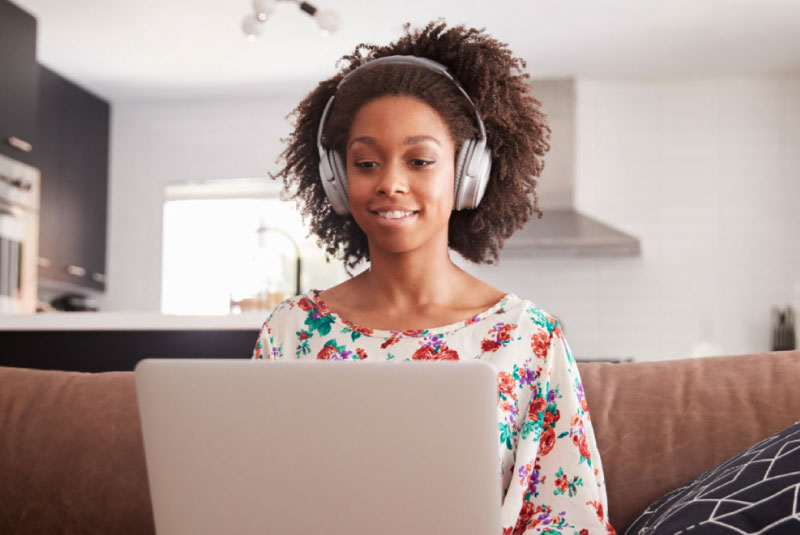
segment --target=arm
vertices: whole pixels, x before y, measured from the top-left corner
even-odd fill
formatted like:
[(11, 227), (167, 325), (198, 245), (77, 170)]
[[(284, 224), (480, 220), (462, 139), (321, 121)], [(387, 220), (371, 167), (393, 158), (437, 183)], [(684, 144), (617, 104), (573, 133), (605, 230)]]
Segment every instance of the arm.
[(520, 418), (519, 433), (512, 478), (503, 508), (519, 507), (515, 526), (504, 524), (504, 535), (542, 533), (569, 535), (603, 535), (616, 533), (608, 522), (606, 493), (602, 468), (577, 367), (557, 322), (550, 334), (550, 340), (541, 374), (534, 385), (530, 401)]
[(263, 324), (254, 348), (252, 356), (252, 360), (276, 360), (278, 356), (277, 353), (273, 349), (274, 343), (272, 337), (272, 332), (269, 325), (269, 317)]

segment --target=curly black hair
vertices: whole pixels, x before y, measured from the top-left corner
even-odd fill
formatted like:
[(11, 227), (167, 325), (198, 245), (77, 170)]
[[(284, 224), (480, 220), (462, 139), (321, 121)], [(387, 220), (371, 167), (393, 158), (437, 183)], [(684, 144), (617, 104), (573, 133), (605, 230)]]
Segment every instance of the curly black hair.
[(497, 260), (504, 241), (527, 222), (533, 212), (542, 218), (535, 187), (544, 165), (543, 155), (549, 150), (550, 128), (540, 102), (532, 96), (525, 60), (513, 56), (507, 45), (487, 35), (484, 29), (469, 28), (462, 25), (448, 28), (444, 20), (436, 20), (412, 32), (408, 23), (404, 25), (404, 36), (387, 46), (360, 43), (352, 54), (343, 56), (337, 63), (348, 62), (342, 71), (321, 83), (302, 100), (289, 116), (294, 116), (293, 131), (285, 141), (288, 145), (279, 158), (285, 163), (277, 173), (269, 173), (272, 179), (282, 179), (284, 195), (295, 199), (304, 219), (310, 219), (310, 229), (329, 255), (341, 258), (348, 269), (369, 258), (368, 239), (351, 215), (338, 215), (328, 201), (318, 174), (320, 158), (316, 141), (317, 131), (325, 106), (333, 94), (336, 98), (323, 132), (323, 145), (343, 153), (349, 129), (356, 112), (366, 103), (382, 96), (405, 95), (420, 99), (435, 109), (450, 129), (457, 151), (464, 139), (476, 136), (474, 111), (453, 83), (441, 75), (423, 67), (389, 64), (356, 73), (336, 92), (337, 85), (343, 77), (370, 60), (393, 55), (409, 55), (429, 58), (446, 66), (470, 95), (484, 122), (492, 155), (491, 175), (483, 198), (478, 208), (453, 211), (449, 221), (448, 246), (472, 262), (491, 264)]

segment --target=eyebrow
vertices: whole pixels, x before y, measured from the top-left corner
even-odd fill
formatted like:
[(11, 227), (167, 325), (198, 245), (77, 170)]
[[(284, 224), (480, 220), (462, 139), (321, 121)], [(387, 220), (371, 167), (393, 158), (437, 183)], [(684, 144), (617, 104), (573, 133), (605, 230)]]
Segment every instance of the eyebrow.
[[(426, 135), (419, 135), (417, 136), (410, 136), (405, 138), (403, 142), (404, 145), (413, 145), (427, 141), (431, 141), (440, 146), (441, 146), (440, 142), (434, 137)], [(376, 145), (377, 141), (374, 137), (368, 136), (361, 136), (353, 139), (350, 143), (350, 148), (354, 143), (359, 142), (370, 145)]]

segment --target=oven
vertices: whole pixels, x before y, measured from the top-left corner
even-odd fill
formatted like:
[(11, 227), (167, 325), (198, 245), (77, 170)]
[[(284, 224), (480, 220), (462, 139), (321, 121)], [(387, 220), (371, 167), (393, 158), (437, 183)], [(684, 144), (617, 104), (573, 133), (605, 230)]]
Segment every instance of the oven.
[(37, 273), (40, 196), (40, 174), (37, 169), (0, 154), (0, 314), (35, 313), (37, 302)]

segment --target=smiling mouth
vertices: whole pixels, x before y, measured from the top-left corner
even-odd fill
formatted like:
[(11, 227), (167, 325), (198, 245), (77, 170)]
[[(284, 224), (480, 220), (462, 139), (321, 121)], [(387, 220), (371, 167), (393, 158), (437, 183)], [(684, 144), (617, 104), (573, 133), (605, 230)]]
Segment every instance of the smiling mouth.
[(372, 211), (372, 213), (377, 215), (382, 218), (387, 219), (401, 219), (409, 217), (415, 215), (419, 211), (405, 211), (395, 210), (393, 211)]

